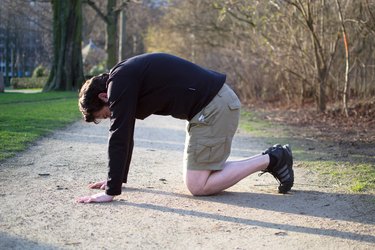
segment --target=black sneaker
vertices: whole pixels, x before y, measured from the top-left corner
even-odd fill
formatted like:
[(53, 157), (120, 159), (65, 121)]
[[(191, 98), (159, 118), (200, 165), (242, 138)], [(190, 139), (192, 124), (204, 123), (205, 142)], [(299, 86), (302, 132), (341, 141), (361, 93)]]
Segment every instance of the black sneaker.
[(279, 143), (268, 149), (261, 154), (268, 154), (273, 156), (277, 159), (277, 163), (273, 166), (269, 166), (260, 174), (263, 174), (267, 172), (271, 173), (280, 184), (278, 188), (279, 193), (283, 193), (284, 194), (291, 190), (294, 182), (294, 173), (292, 168), (293, 164), (293, 160), (291, 148), (288, 144), (281, 146)]

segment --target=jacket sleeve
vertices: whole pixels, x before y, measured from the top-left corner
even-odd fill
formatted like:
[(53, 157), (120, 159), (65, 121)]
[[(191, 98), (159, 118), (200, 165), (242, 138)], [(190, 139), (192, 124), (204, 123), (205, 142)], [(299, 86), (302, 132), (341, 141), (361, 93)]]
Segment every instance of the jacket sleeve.
[(137, 102), (136, 95), (131, 87), (123, 89), (115, 89), (119, 86), (110, 86), (108, 92), (111, 115), (111, 123), (109, 132), (108, 151), (108, 177), (107, 181), (106, 194), (111, 195), (117, 195), (121, 194), (122, 182), (126, 183), (130, 165), (134, 143), (133, 141), (135, 121), (136, 104)]

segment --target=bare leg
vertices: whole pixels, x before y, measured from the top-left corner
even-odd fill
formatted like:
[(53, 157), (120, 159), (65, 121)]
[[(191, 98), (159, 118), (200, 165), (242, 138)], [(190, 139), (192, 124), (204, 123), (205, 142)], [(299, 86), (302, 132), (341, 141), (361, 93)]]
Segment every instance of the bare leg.
[(215, 194), (232, 186), (244, 178), (255, 172), (260, 171), (266, 169), (269, 163), (270, 159), (268, 154), (264, 155), (260, 154), (249, 158), (244, 160), (238, 161), (226, 162), (223, 170), (218, 171), (204, 170), (187, 170), (184, 174), (186, 184), (190, 192), (194, 195), (210, 195)]

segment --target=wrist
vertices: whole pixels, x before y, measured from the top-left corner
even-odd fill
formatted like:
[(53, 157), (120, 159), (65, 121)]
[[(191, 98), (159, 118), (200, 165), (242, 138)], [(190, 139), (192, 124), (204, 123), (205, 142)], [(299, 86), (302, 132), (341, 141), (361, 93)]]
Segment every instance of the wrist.
[(106, 195), (113, 196), (113, 197), (121, 194), (121, 190), (118, 194), (118, 192), (114, 192), (108, 189), (106, 189), (105, 192)]

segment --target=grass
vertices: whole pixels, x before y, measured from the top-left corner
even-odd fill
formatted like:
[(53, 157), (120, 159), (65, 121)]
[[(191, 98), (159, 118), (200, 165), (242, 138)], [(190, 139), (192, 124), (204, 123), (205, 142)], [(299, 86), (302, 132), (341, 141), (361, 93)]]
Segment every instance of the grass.
[(0, 93), (0, 142), (0, 161), (13, 156), (18, 152), (24, 150), (29, 144), (42, 136), (47, 134), (58, 128), (63, 127), (70, 123), (79, 119), (80, 115), (77, 105), (77, 93), (73, 92), (53, 92), (49, 93), (36, 93), (32, 94), (14, 93)]
[(240, 127), (246, 131), (251, 133), (256, 136), (262, 136), (266, 134), (268, 130), (272, 127), (270, 123), (266, 121), (260, 119), (256, 117), (254, 113), (241, 110), (241, 114), (242, 122), (240, 123)]
[(325, 178), (330, 184), (343, 187), (347, 190), (352, 192), (356, 192), (375, 191), (375, 166), (370, 163), (358, 163), (348, 162), (326, 161), (317, 161), (309, 163), (309, 168), (314, 170), (318, 172), (321, 176), (325, 176)]
[[(262, 138), (266, 142), (273, 142), (277, 141), (283, 144), (291, 142), (294, 157), (298, 166), (308, 168), (318, 173), (326, 182), (339, 187), (350, 192), (375, 192), (375, 166), (372, 159), (362, 155), (352, 155), (344, 160), (334, 154), (334, 150), (340, 153), (340, 148), (332, 147), (330, 151), (320, 150), (320, 145), (325, 142), (317, 142), (313, 146), (314, 150), (306, 150), (307, 146), (306, 138), (298, 136), (298, 132), (294, 132), (292, 128), (284, 127), (280, 124), (275, 124), (265, 120), (250, 112), (245, 110), (241, 115), (240, 128), (248, 132), (254, 137)], [(331, 144), (335, 145), (334, 143), (330, 142)]]

